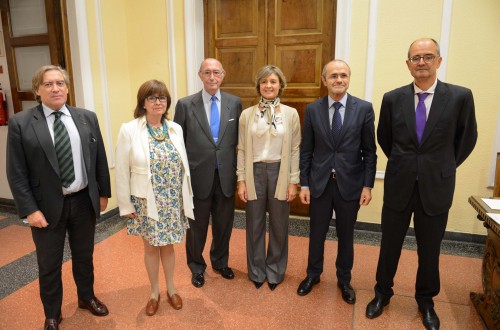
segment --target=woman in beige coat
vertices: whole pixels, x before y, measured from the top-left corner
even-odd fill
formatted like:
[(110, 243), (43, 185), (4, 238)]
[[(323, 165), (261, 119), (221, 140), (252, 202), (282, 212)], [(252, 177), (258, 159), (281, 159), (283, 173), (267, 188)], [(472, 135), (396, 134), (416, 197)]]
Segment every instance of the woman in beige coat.
[[(288, 259), (288, 232), (290, 203), (296, 196), (299, 177), (300, 120), (296, 110), (279, 102), (286, 84), (285, 76), (277, 66), (268, 65), (261, 68), (256, 75), (256, 89), (260, 97), (260, 102), (256, 105), (246, 109), (242, 112), (239, 122), (239, 135), (237, 161), (238, 195), (241, 200), (246, 203), (246, 237), (248, 276), (258, 290), (267, 279), (270, 290), (273, 290), (283, 281)], [(269, 242), (266, 256), (265, 236), (266, 232), (266, 210), (269, 214)]]

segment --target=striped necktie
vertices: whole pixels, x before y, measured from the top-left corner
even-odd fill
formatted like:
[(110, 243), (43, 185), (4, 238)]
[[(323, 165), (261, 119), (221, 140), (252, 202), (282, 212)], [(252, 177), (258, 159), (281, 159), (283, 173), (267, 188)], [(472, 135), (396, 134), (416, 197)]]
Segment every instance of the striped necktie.
[(68, 132), (65, 126), (61, 120), (62, 113), (58, 111), (53, 112), (55, 119), (53, 127), (54, 133), (54, 141), (55, 149), (58, 160), (60, 172), (60, 176), (63, 187), (68, 188), (75, 179), (75, 174), (72, 153), (71, 144)]

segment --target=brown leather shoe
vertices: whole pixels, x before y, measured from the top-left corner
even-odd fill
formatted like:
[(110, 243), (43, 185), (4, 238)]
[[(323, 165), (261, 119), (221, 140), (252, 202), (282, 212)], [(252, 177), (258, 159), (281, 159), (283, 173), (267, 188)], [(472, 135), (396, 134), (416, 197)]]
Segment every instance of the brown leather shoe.
[(96, 316), (105, 316), (109, 314), (109, 312), (106, 306), (101, 301), (96, 298), (98, 297), (94, 297), (94, 298), (88, 301), (83, 301), (85, 300), (78, 299), (78, 307), (81, 309), (87, 309), (93, 314)]
[(168, 300), (170, 304), (174, 309), (179, 310), (183, 307), (181, 306), (183, 306), (181, 297), (177, 294), (173, 294), (171, 297), (167, 291)]
[(62, 321), (62, 316), (61, 313), (58, 319), (46, 319), (44, 325), (44, 330), (57, 330), (59, 329), (59, 325)]
[(158, 300), (152, 299), (154, 298), (149, 299), (149, 300), (146, 306), (146, 315), (151, 316), (155, 315), (159, 307), (160, 297), (161, 296), (158, 296)]

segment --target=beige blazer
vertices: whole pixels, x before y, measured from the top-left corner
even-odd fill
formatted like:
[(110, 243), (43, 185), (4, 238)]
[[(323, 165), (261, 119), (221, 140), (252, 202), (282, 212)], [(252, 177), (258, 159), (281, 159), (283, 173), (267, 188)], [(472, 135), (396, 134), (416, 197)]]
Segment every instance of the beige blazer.
[[(280, 110), (282, 114), (285, 134), (283, 140), (281, 163), (274, 197), (280, 200), (286, 200), (287, 189), (289, 184), (295, 184), (299, 183), (299, 150), (301, 138), (300, 125), (300, 120), (296, 109), (280, 103)], [(239, 133), (237, 159), (237, 181), (245, 181), (247, 189), (248, 200), (257, 200), (254, 181), (253, 172), (253, 142), (251, 128), (259, 106), (256, 105), (244, 110), (241, 115), (239, 121)]]
[[(130, 199), (131, 195), (147, 199), (147, 203), (148, 217), (158, 220), (158, 214), (151, 179), (148, 133), (144, 116), (121, 125), (116, 148), (116, 164), (115, 169), (117, 198), (120, 215), (124, 215), (132, 213), (136, 211)], [(182, 196), (184, 213), (189, 219), (194, 219), (193, 207), (193, 196), (190, 179), (190, 172), (183, 137), (182, 128), (177, 124), (167, 120), (167, 129), (172, 143), (181, 156), (184, 170), (182, 189)]]

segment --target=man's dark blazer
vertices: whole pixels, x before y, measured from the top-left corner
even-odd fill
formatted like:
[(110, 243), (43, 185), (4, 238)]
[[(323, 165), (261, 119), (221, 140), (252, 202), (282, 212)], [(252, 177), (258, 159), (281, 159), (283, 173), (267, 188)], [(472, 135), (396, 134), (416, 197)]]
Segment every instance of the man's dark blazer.
[(211, 191), (215, 173), (215, 164), (217, 160), (221, 187), (223, 192), (226, 197), (234, 196), (236, 188), (236, 148), (238, 140), (238, 127), (239, 119), (242, 109), (240, 98), (221, 91), (221, 111), (219, 135), (217, 145), (213, 138), (200, 91), (195, 94), (180, 99), (176, 104), (174, 121), (182, 127), (189, 164), (194, 197), (198, 199), (204, 199), (208, 197)]
[(331, 131), (328, 109), (328, 95), (306, 106), (303, 126), (302, 141), (300, 152), (300, 176), (301, 186), (308, 186), (312, 197), (319, 198), (324, 191), (333, 169), (335, 169), (339, 191), (344, 200), (360, 200), (362, 187), (373, 187), (376, 170), (376, 151), (374, 121), (374, 113), (372, 104), (348, 94), (342, 128), (338, 141), (334, 141)]
[(382, 101), (380, 116), (377, 132), (378, 142), (388, 159), (384, 184), (384, 205), (396, 211), (400, 212), (407, 206), (412, 194), (417, 178), (420, 197), (425, 212), (430, 216), (442, 214), (448, 211), (452, 203), (455, 185), (456, 169), (469, 155), (474, 147), (478, 136), (472, 92), (466, 88), (445, 83), (438, 80), (422, 139), (420, 145), (417, 140), (415, 116), (414, 83), (399, 88), (385, 94)]
[[(24, 217), (38, 210), (42, 212), (51, 228), (55, 228), (60, 218), (64, 201), (57, 157), (44, 113), (41, 105), (18, 113), (9, 119), (7, 146), (7, 175), (13, 197), (20, 217)], [(100, 197), (111, 197), (111, 190), (108, 165), (101, 133), (95, 113), (87, 110), (67, 106), (80, 135), (83, 156), (88, 182), (88, 190), (96, 216), (100, 217)]]

